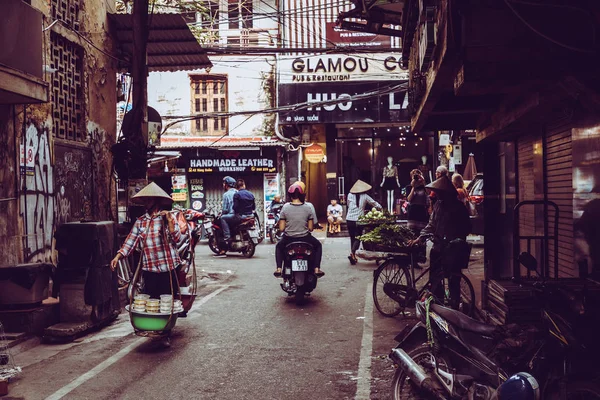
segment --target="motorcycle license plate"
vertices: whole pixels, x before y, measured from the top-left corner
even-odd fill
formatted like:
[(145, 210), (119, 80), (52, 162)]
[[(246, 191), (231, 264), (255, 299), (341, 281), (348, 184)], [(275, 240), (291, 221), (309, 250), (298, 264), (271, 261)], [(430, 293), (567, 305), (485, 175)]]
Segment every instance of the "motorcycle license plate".
[(257, 238), (258, 236), (258, 232), (255, 230), (249, 230), (249, 234), (251, 238)]
[(308, 271), (308, 260), (292, 260), (292, 271)]
[(268, 219), (267, 222), (268, 224), (273, 225), (274, 225), (275, 221), (274, 219)]
[(206, 222), (203, 224), (205, 229), (207, 229), (207, 230), (212, 228), (212, 222)]

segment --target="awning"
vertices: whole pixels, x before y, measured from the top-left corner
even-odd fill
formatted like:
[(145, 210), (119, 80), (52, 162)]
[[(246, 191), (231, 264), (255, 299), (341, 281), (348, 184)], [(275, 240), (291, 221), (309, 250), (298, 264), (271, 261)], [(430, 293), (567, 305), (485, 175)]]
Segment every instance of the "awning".
[(165, 162), (170, 160), (177, 159), (181, 157), (181, 153), (178, 151), (151, 151), (153, 152), (148, 152), (147, 157), (147, 163), (152, 164), (161, 162)]
[[(149, 71), (166, 71), (171, 72), (175, 71), (200, 69), (212, 66), (206, 52), (199, 43), (180, 14), (152, 14), (148, 16), (150, 27), (148, 41), (148, 63)], [(133, 52), (133, 16), (129, 14), (109, 14), (109, 18), (115, 30), (117, 42), (120, 52), (120, 58), (131, 61)], [(124, 69), (129, 65), (119, 65)]]
[(211, 148), (215, 149), (226, 148), (230, 150), (237, 149), (245, 149), (265, 147), (285, 146), (287, 143), (283, 141), (266, 137), (222, 137), (217, 136), (213, 137), (207, 136), (202, 137), (196, 136), (166, 136), (162, 135), (160, 149), (198, 148)]
[[(400, 37), (402, 34), (400, 27), (405, 0), (374, 0), (367, 2), (360, 0), (351, 0), (355, 7), (351, 10), (345, 12), (341, 12), (338, 17), (338, 22), (343, 29)], [(358, 22), (354, 21), (346, 21), (347, 19), (358, 20)]]

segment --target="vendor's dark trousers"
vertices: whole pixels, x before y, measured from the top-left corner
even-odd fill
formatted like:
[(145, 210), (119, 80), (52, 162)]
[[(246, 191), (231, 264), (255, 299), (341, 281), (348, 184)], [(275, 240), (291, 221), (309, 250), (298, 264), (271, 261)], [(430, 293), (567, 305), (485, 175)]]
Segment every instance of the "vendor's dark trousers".
[(356, 239), (356, 237), (362, 235), (363, 229), (362, 227), (358, 225), (356, 221), (348, 221), (349, 220), (346, 221), (350, 239), (351, 245), (351, 253), (354, 254), (359, 247), (360, 243), (360, 241)]
[[(432, 248), (430, 252), (430, 276), (434, 276), (439, 277), (439, 281), (434, 282), (432, 279), (432, 284), (440, 283), (434, 291), (433, 295), (440, 301), (443, 301), (445, 296), (444, 289), (444, 285), (441, 284), (444, 275), (441, 271), (452, 272), (460, 272), (460, 270), (456, 271), (454, 270), (455, 266), (443, 266), (441, 259), (441, 251)], [(460, 302), (460, 277), (456, 276), (449, 277), (448, 285), (450, 298), (449, 299), (451, 308), (457, 309)]]
[[(146, 271), (142, 271), (144, 282), (144, 292), (154, 298), (159, 298), (163, 294), (178, 294), (178, 285), (175, 271), (158, 273)], [(172, 291), (171, 281), (174, 289)], [(171, 279), (169, 276), (171, 273)]]
[(302, 241), (308, 243), (312, 245), (314, 250), (312, 257), (314, 264), (314, 268), (320, 268), (322, 256), (322, 245), (320, 241), (310, 234), (303, 237), (291, 237), (284, 235), (281, 240), (277, 243), (276, 248), (276, 264), (277, 268), (282, 268), (284, 260), (285, 252), (285, 247), (290, 243), (296, 241)]

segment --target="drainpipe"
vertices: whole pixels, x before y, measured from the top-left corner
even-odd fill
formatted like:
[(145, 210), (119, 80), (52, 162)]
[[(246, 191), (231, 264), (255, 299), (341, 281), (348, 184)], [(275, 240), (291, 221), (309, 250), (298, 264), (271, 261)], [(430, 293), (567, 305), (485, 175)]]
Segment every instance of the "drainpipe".
[(302, 161), (303, 153), (302, 148), (300, 145), (298, 148), (298, 181), (301, 181), (302, 169)]

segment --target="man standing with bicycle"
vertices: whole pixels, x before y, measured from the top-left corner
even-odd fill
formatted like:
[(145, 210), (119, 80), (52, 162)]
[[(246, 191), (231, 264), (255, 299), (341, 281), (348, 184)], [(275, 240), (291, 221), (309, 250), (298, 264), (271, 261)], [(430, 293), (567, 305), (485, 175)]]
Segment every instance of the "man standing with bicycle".
[[(456, 239), (460, 239), (466, 247), (466, 238), (470, 232), (471, 226), (469, 215), (465, 206), (458, 198), (458, 194), (450, 179), (446, 176), (442, 176), (425, 187), (434, 192), (438, 200), (435, 204), (427, 226), (421, 232), (419, 237), (408, 244), (412, 246), (423, 243), (428, 239), (433, 240), (433, 246), (430, 253), (430, 266), (432, 275), (443, 268), (450, 272), (461, 272), (455, 270), (466, 267), (458, 264), (455, 260), (462, 258), (443, 252), (447, 248), (451, 252), (461, 250), (461, 246), (448, 246), (450, 242), (457, 243)], [(459, 300), (460, 286), (460, 281), (449, 282), (450, 290), (450, 299), (452, 304), (457, 304)], [(443, 298), (444, 293), (433, 293), (439, 299)]]

